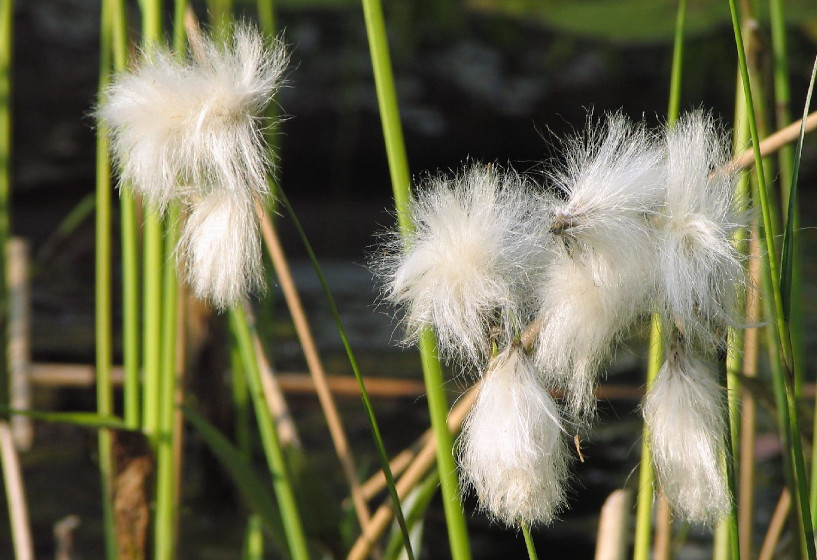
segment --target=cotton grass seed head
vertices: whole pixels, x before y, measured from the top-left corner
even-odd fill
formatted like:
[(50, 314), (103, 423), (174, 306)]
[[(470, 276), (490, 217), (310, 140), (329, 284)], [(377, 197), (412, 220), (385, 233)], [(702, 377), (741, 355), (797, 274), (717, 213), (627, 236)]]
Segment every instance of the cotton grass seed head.
[(676, 343), (670, 349), (669, 356), (644, 400), (643, 411), (649, 434), (653, 458), (660, 483), (671, 505), (685, 520), (712, 527), (729, 513), (731, 499), (725, 476), (724, 460), (726, 431), (725, 414), (725, 394), (716, 381), (716, 375), (711, 366), (690, 355), (683, 345)]
[(605, 253), (610, 261), (635, 261), (651, 250), (651, 232), (648, 219), (660, 208), (663, 197), (665, 171), (663, 151), (652, 134), (642, 125), (632, 123), (622, 114), (609, 115), (604, 124), (589, 123), (585, 134), (566, 141), (564, 149), (564, 164), (549, 174), (556, 188), (563, 193), (565, 199), (552, 210), (552, 221), (549, 227), (550, 232), (583, 249)]
[(668, 320), (680, 323), (687, 336), (710, 347), (719, 343), (718, 327), (739, 324), (737, 294), (746, 282), (742, 256), (733, 245), (735, 233), (745, 226), (745, 216), (738, 211), (734, 195), (737, 176), (727, 168), (730, 141), (717, 128), (711, 116), (700, 111), (685, 115), (667, 134), (668, 167), (666, 200), (659, 236), (659, 260), (664, 313)]
[(200, 196), (216, 186), (233, 190), (248, 190), (261, 194), (267, 193), (266, 175), (271, 163), (262, 137), (263, 113), (279, 86), (288, 58), (280, 42), (265, 44), (260, 34), (251, 25), (235, 25), (232, 43), (225, 45), (204, 36), (195, 46), (197, 52), (180, 62), (174, 54), (160, 46), (143, 55), (131, 70), (116, 75), (103, 95), (95, 116), (110, 130), (112, 153), (121, 170), (121, 180), (129, 185), (151, 205), (163, 211), (169, 202), (189, 195)]
[(494, 359), (483, 379), (478, 398), (464, 425), (459, 444), (459, 458), (465, 487), (475, 489), (481, 507), (490, 517), (513, 527), (552, 522), (565, 505), (569, 461), (558, 409), (549, 392), (539, 381), (529, 358), (517, 347), (510, 347)]
[(187, 273), (187, 280), (198, 298), (209, 301), (217, 309), (229, 308), (242, 303), (248, 292), (263, 288), (264, 273), (257, 219), (252, 201), (237, 193), (224, 189), (215, 189), (194, 205), (185, 225), (178, 249), (179, 258), (183, 260)]
[(520, 302), (528, 298), (527, 286), (532, 270), (538, 269), (541, 252), (533, 241), (532, 199), (521, 176), (494, 166), (474, 164), (452, 178), (439, 176), (428, 179), (419, 189), (409, 208), (414, 230), (404, 240), (396, 239), (385, 251), (386, 255), (376, 266), (385, 280), (385, 298), (405, 309), (405, 320), (409, 341), (414, 341), (424, 328), (434, 327), (444, 356), (462, 358), (472, 363), (482, 363), (490, 351), (488, 339), (493, 329), (499, 329), (498, 336), (506, 341), (520, 324)]
[(552, 260), (537, 291), (539, 298), (538, 320), (541, 325), (535, 347), (535, 363), (547, 383), (564, 391), (566, 411), (579, 423), (588, 423), (596, 412), (594, 390), (600, 370), (613, 353), (615, 344), (620, 337), (635, 321), (639, 315), (649, 310), (650, 282), (646, 280), (648, 267), (644, 262), (611, 262), (604, 253), (571, 252), (562, 248)]

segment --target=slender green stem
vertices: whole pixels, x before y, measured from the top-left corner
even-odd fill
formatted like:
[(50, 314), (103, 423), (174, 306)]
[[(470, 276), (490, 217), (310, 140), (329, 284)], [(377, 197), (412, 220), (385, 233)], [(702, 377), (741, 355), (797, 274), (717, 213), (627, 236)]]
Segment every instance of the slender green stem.
[(684, 34), (686, 18), (686, 0), (680, 0), (677, 11), (672, 63), (670, 89), (667, 120), (670, 125), (674, 124), (678, 119), (680, 108), (680, 97), (682, 76), (684, 45)]
[(242, 560), (263, 560), (264, 556), (264, 548), (263, 521), (259, 515), (253, 514), (248, 517)]
[(525, 542), (529, 560), (538, 560), (538, 556), (535, 547), (529, 527), (525, 524), (522, 525), (522, 530)]
[[(769, 11), (773, 64), (774, 97), (777, 129), (791, 122), (791, 98), (788, 63), (787, 35), (785, 27), (784, 9), (782, 0), (769, 0)], [(803, 340), (803, 307), (795, 304), (791, 310), (789, 318), (795, 375), (794, 384), (795, 395), (801, 396), (802, 392), (803, 375), (805, 371)], [(778, 151), (779, 181), (783, 207), (789, 207), (790, 189), (794, 163), (794, 151), (790, 145), (786, 145)], [(794, 258), (790, 292), (792, 301), (799, 302), (802, 296), (802, 272), (799, 258)], [(795, 198), (793, 211), (788, 214), (792, 221), (794, 234), (792, 239), (794, 256), (799, 256), (799, 206)], [(817, 503), (813, 503), (812, 510), (817, 507)]]
[[(650, 556), (652, 520), (652, 512), (654, 496), (654, 491), (653, 487), (654, 477), (649, 441), (649, 433), (646, 424), (644, 424), (642, 439), (642, 445), (638, 487), (634, 552), (633, 560), (648, 560)], [(647, 392), (651, 389), (663, 361), (663, 331), (660, 318), (656, 313), (652, 318), (647, 377)]]
[(6, 284), (6, 246), (10, 233), (11, 167), (12, 161), (12, 109), (11, 105), (12, 93), (12, 62), (14, 19), (14, 0), (0, 0), (0, 406), (7, 407), (9, 402), (9, 386), (7, 360), (8, 320), (8, 292)]
[[(158, 210), (147, 204), (144, 208), (144, 235), (143, 276), (144, 280), (142, 337), (143, 347), (143, 368), (144, 372), (142, 429), (154, 439), (160, 425), (161, 385), (162, 298), (162, 284), (164, 261), (162, 220)], [(143, 43), (147, 52), (161, 40), (161, 18), (162, 8), (160, 0), (144, 0), (142, 4), (143, 14)]]
[[(112, 330), (112, 289), (111, 274), (112, 258), (111, 254), (112, 196), (111, 173), (107, 130), (100, 126), (97, 131), (96, 174), (95, 286), (95, 332), (96, 402), (98, 415), (109, 416), (113, 414), (113, 390), (111, 376), (113, 353)], [(101, 482), (105, 544), (105, 557), (109, 560), (115, 560), (118, 555), (116, 533), (116, 523), (113, 508), (113, 491), (114, 467), (112, 432), (102, 428), (98, 433), (99, 467)], [(107, 85), (111, 68), (113, 19), (111, 2), (105, 1), (102, 5), (100, 36), (100, 92)]]
[[(382, 126), (399, 226), (404, 236), (412, 228), (407, 210), (410, 196), (410, 177), (398, 107), (387, 37), (380, 0), (362, 0)], [(427, 331), (420, 338), (420, 352), (432, 426), (437, 439), (437, 458), (441, 481), (441, 489), (452, 556), (453, 560), (469, 560), (471, 555), (466, 523), (459, 495), (459, 484), (453, 452), (453, 439), (445, 424), (449, 405), (444, 389), (444, 380), (433, 334)]]
[[(174, 266), (164, 266), (163, 286), (161, 359), (159, 420), (156, 441), (157, 464), (155, 530), (154, 535), (155, 539), (154, 556), (158, 560), (175, 558), (177, 528), (176, 523), (177, 469), (175, 463), (178, 435), (175, 429), (176, 401), (177, 358), (178, 282)], [(176, 205), (169, 209), (167, 235), (165, 241), (165, 254), (172, 254), (178, 239), (177, 221), (179, 217), (179, 210)]]
[(267, 36), (271, 36), (275, 35), (276, 29), (274, 0), (258, 0), (257, 7), (259, 21), (262, 32)]
[(246, 373), (263, 447), (271, 474), (273, 486), (281, 513), (290, 554), (293, 560), (308, 560), (309, 556), (300, 516), (284, 455), (273, 420), (264, 397), (261, 377), (252, 342), (252, 335), (244, 309), (240, 306), (230, 310), (230, 324), (237, 341), (243, 360), (243, 366)]
[[(156, 503), (154, 523), (154, 557), (158, 560), (170, 560), (176, 556), (178, 526), (177, 521), (178, 472), (177, 457), (181, 456), (177, 448), (181, 441), (176, 422), (177, 397), (176, 384), (178, 373), (177, 369), (178, 315), (178, 282), (175, 267), (165, 261), (162, 270), (162, 285), (160, 366), (158, 419), (156, 437), (157, 474), (156, 479)], [(184, 59), (186, 38), (184, 20), (187, 1), (176, 0), (174, 12), (174, 50), (178, 59)], [(168, 210), (163, 255), (173, 255), (179, 238), (179, 222), (181, 215), (178, 204), (172, 204)]]
[[(124, 419), (129, 428), (136, 429), (141, 425), (140, 380), (140, 361), (139, 306), (140, 297), (139, 268), (139, 240), (136, 202), (129, 187), (120, 185), (120, 207), (122, 262), (123, 338), (124, 398)], [(107, 0), (112, 4), (115, 15), (113, 25), (114, 57), (114, 69), (119, 72), (125, 68), (127, 56), (127, 30), (123, 0)]]
[(772, 290), (773, 304), (769, 318), (776, 326), (774, 350), (781, 363), (781, 375), (786, 397), (781, 403), (788, 418), (787, 426), (780, 428), (792, 434), (790, 451), (796, 479), (795, 495), (798, 505), (801, 524), (804, 535), (807, 557), (812, 560), (817, 557), (813, 535), (811, 512), (808, 497), (808, 490), (796, 402), (793, 387), (794, 375), (791, 354), (791, 342), (783, 308), (769, 203), (761, 155), (759, 149), (759, 140), (746, 58), (735, 0), (730, 0), (729, 4), (738, 55), (739, 65), (748, 110), (749, 124), (755, 157), (755, 168), (758, 180), (758, 197), (760, 201), (763, 223), (765, 247), (764, 270)]

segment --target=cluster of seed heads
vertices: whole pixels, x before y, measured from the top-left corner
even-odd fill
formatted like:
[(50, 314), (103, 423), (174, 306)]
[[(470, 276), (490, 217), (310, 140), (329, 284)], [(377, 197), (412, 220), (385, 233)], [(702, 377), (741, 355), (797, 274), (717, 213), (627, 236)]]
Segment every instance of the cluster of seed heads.
[[(387, 245), (375, 264), (384, 281), (384, 298), (402, 308), (407, 342), (414, 342), (425, 329), (434, 329), (443, 358), (483, 373), (480, 394), (460, 437), (459, 456), (465, 486), (475, 489), (482, 507), (490, 516), (512, 526), (551, 522), (564, 507), (570, 462), (565, 427), (587, 428), (595, 415), (594, 388), (623, 335), (656, 311), (667, 326), (667, 361), (643, 403), (659, 480), (678, 513), (692, 521), (711, 525), (728, 512), (730, 499), (721, 465), (725, 433), (724, 398), (713, 369), (702, 360), (715, 358), (728, 326), (740, 326), (738, 295), (745, 284), (744, 260), (731, 241), (746, 224), (734, 195), (737, 175), (728, 165), (728, 140), (708, 114), (698, 111), (684, 116), (676, 126), (655, 132), (616, 113), (564, 143), (562, 161), (544, 172), (546, 184), (495, 165), (470, 164), (453, 176), (432, 176), (421, 183), (409, 207), (414, 232)], [(552, 390), (565, 396), (559, 404), (553, 400)]]

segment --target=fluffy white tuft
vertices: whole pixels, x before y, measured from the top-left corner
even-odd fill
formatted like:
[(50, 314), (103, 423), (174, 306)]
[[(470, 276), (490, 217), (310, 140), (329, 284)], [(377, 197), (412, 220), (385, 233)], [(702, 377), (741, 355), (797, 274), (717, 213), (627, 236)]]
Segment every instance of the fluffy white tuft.
[(654, 138), (643, 125), (631, 123), (623, 114), (612, 114), (603, 126), (588, 125), (586, 134), (568, 141), (564, 149), (565, 165), (551, 174), (555, 187), (564, 193), (565, 200), (554, 206), (550, 231), (560, 235), (580, 249), (605, 253), (610, 261), (637, 261), (645, 252), (650, 252), (652, 231), (649, 224), (649, 218), (660, 209), (664, 193), (665, 165), (664, 154)]
[(202, 194), (214, 185), (233, 190), (249, 190), (262, 194), (267, 194), (266, 173), (271, 163), (262, 137), (263, 113), (279, 86), (288, 58), (280, 42), (265, 45), (259, 33), (250, 25), (237, 25), (233, 32), (234, 39), (229, 46), (219, 44), (206, 37), (202, 39), (195, 57), (180, 62), (170, 51), (157, 46), (131, 70), (117, 75), (105, 92), (96, 113), (98, 120), (110, 129), (112, 153), (121, 170), (121, 180), (130, 184), (149, 203), (162, 210), (172, 201), (192, 190)]
[(263, 287), (263, 266), (258, 227), (253, 203), (245, 197), (224, 189), (215, 189), (195, 205), (186, 223), (179, 245), (179, 255), (187, 269), (187, 279), (198, 298), (208, 300), (219, 310), (240, 304), (249, 291)]
[(640, 314), (650, 311), (650, 300), (654, 294), (655, 255), (654, 230), (650, 221), (663, 200), (665, 171), (663, 152), (642, 125), (634, 125), (621, 114), (610, 115), (604, 127), (590, 126), (586, 135), (569, 141), (565, 150), (566, 164), (552, 176), (564, 199), (552, 199), (542, 212), (547, 216), (544, 239), (555, 255), (543, 276), (538, 289), (539, 307), (538, 318), (542, 326), (538, 338), (535, 359), (546, 380), (565, 391), (567, 411), (581, 421), (588, 420), (595, 410), (594, 386), (602, 363), (612, 354), (614, 342)]
[(724, 459), (726, 431), (724, 393), (715, 380), (715, 373), (710, 366), (688, 354), (685, 348), (676, 345), (672, 348), (653, 385), (644, 400), (643, 411), (651, 442), (651, 449), (659, 481), (673, 508), (686, 520), (712, 527), (729, 513), (731, 501), (724, 470)]
[[(542, 252), (533, 241), (532, 199), (521, 176), (486, 165), (474, 165), (451, 179), (441, 177), (431, 178), (411, 203), (410, 212), (414, 230), (404, 241), (394, 241), (389, 254), (377, 265), (386, 282), (385, 295), (391, 302), (404, 307), (409, 340), (414, 340), (424, 328), (434, 327), (443, 354), (482, 363), (490, 350), (489, 337), (497, 334), (507, 340), (520, 325), (520, 305), (529, 297), (528, 280), (533, 271), (537, 270)], [(491, 333), (497, 327), (500, 333)]]
[(110, 130), (112, 154), (120, 170), (120, 181), (132, 185), (133, 189), (147, 201), (162, 210), (179, 195), (180, 161), (185, 159), (186, 139), (189, 135), (190, 123), (195, 121), (196, 107), (194, 91), (188, 84), (188, 72), (175, 61), (173, 54), (157, 45), (150, 57), (145, 57), (131, 70), (117, 75), (104, 93), (96, 112), (96, 118)]
[(478, 399), (464, 425), (460, 441), (460, 462), (465, 486), (474, 488), (482, 508), (493, 518), (515, 527), (525, 524), (551, 523), (565, 505), (569, 461), (558, 409), (546, 388), (541, 385), (528, 357), (518, 347), (510, 347), (494, 359), (485, 375)]
[(538, 319), (541, 323), (535, 350), (535, 363), (547, 383), (564, 391), (566, 411), (579, 422), (589, 421), (595, 412), (594, 388), (603, 363), (610, 358), (617, 340), (631, 325), (640, 314), (648, 310), (650, 289), (648, 277), (650, 254), (637, 263), (615, 262), (608, 260), (603, 253), (571, 253), (562, 249), (552, 260), (539, 287), (540, 307)]
[(667, 135), (668, 165), (666, 203), (659, 240), (659, 261), (665, 313), (668, 319), (680, 324), (688, 337), (711, 346), (717, 344), (723, 333), (717, 333), (717, 327), (738, 324), (737, 290), (746, 282), (742, 255), (733, 247), (733, 237), (739, 229), (745, 227), (744, 218), (737, 210), (734, 195), (737, 176), (726, 168), (730, 145), (728, 139), (719, 133), (712, 118), (703, 112), (687, 114)]

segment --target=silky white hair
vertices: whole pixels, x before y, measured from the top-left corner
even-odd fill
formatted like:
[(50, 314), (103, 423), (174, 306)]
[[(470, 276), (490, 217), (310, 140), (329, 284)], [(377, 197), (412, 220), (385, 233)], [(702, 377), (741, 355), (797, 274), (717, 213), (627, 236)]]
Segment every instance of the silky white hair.
[(434, 327), (443, 356), (460, 358), (472, 363), (484, 363), (490, 350), (489, 339), (491, 329), (498, 326), (500, 342), (507, 341), (521, 324), (520, 311), (523, 301), (529, 299), (529, 280), (533, 271), (541, 267), (539, 260), (543, 253), (534, 240), (533, 201), (524, 179), (515, 173), (490, 165), (473, 164), (452, 178), (441, 176), (430, 178), (411, 202), (409, 210), (414, 229), (401, 241), (397, 236), (375, 265), (385, 282), (384, 296), (404, 308), (408, 342), (413, 342), (424, 328)]
[(249, 292), (262, 289), (265, 284), (260, 237), (253, 202), (240, 194), (224, 189), (214, 189), (194, 205), (185, 225), (179, 244), (178, 256), (185, 263), (187, 280), (198, 298), (209, 301), (216, 309), (230, 308), (241, 303)]
[(179, 61), (174, 53), (158, 45), (140, 59), (133, 69), (116, 75), (104, 93), (95, 116), (110, 130), (112, 154), (120, 169), (120, 184), (130, 184), (146, 203), (163, 212), (172, 201), (183, 203), (190, 212), (176, 252), (187, 267), (186, 276), (196, 295), (221, 309), (239, 304), (248, 292), (263, 287), (263, 267), (255, 204), (269, 194), (267, 174), (272, 172), (272, 158), (263, 139), (263, 127), (269, 124), (263, 113), (278, 89), (289, 58), (280, 40), (268, 44), (251, 24), (237, 24), (232, 30), (232, 41), (226, 45), (204, 35), (191, 40), (192, 56)]
[(473, 488), (476, 492), (480, 506), (490, 517), (513, 527), (552, 522), (565, 505), (569, 460), (558, 408), (546, 387), (541, 384), (529, 358), (519, 347), (512, 346), (494, 358), (485, 374), (478, 398), (463, 427), (459, 442), (459, 458), (464, 489)]
[(651, 450), (659, 482), (674, 510), (690, 522), (713, 526), (728, 514), (732, 500), (727, 484), (725, 472), (725, 439), (728, 435), (725, 417), (726, 409), (725, 393), (718, 384), (712, 367), (691, 355), (683, 345), (676, 343), (670, 348), (668, 357), (643, 402), (643, 412), (651, 444)]
[(654, 292), (655, 248), (652, 217), (659, 209), (663, 199), (665, 171), (663, 152), (643, 125), (633, 124), (620, 114), (612, 114), (602, 126), (590, 125), (586, 135), (566, 142), (564, 167), (550, 174), (556, 186), (565, 197), (561, 200), (554, 196), (542, 211), (546, 219), (542, 241), (555, 255), (542, 277), (538, 290), (539, 304), (538, 319), (541, 323), (535, 354), (536, 364), (549, 382), (566, 391), (567, 411), (580, 421), (588, 420), (595, 411), (594, 388), (600, 367), (611, 355), (616, 341), (640, 314), (648, 312)]
[(618, 339), (647, 307), (649, 289), (646, 280), (648, 269), (641, 263), (620, 263), (609, 261), (603, 253), (572, 254), (562, 249), (552, 261), (539, 288), (540, 308), (538, 319), (541, 323), (535, 347), (535, 363), (546, 383), (564, 391), (566, 411), (580, 423), (589, 423), (595, 411), (595, 386), (601, 367), (611, 356)]
[(745, 227), (745, 215), (738, 211), (735, 199), (736, 174), (727, 167), (730, 142), (717, 128), (711, 116), (699, 111), (685, 115), (667, 134), (668, 171), (666, 201), (659, 231), (659, 263), (664, 316), (667, 320), (679, 323), (686, 336), (710, 348), (717, 346), (724, 334), (718, 327), (739, 325), (738, 289), (744, 288), (746, 275), (743, 264), (743, 257), (733, 244), (736, 232)]
[(268, 194), (266, 175), (272, 164), (262, 137), (263, 112), (279, 87), (289, 57), (279, 41), (267, 45), (257, 30), (246, 23), (234, 26), (232, 44), (223, 45), (205, 36), (197, 44), (196, 55), (180, 62), (171, 51), (159, 45), (143, 56), (134, 68), (116, 75), (103, 94), (96, 112), (97, 119), (110, 130), (112, 155), (121, 169), (120, 180), (128, 184), (150, 204), (162, 211), (172, 201), (189, 195), (200, 196), (215, 186), (232, 190), (248, 190), (261, 194)]

